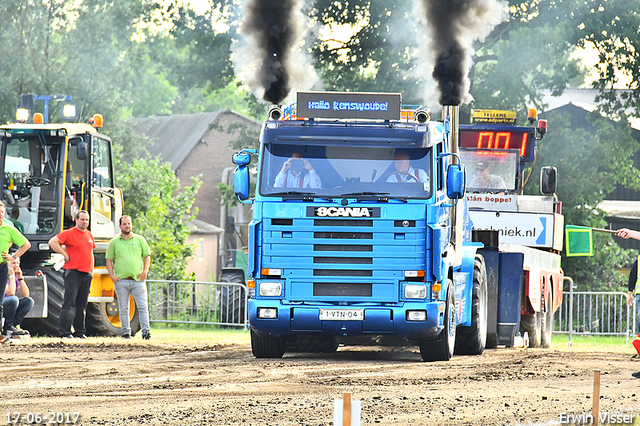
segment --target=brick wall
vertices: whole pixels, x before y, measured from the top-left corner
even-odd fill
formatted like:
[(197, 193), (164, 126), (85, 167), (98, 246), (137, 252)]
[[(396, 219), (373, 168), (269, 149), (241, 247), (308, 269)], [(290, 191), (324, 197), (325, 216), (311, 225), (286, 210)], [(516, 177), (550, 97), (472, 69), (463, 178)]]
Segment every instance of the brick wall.
[(236, 151), (229, 146), (231, 141), (237, 139), (238, 131), (227, 133), (226, 129), (235, 122), (253, 126), (258, 132), (259, 124), (229, 111), (220, 113), (212, 129), (208, 131), (194, 148), (177, 170), (177, 174), (182, 186), (190, 185), (192, 176), (201, 175), (202, 184), (197, 196), (195, 205), (199, 210), (197, 218), (205, 222), (218, 226), (220, 225), (220, 203), (218, 196), (217, 184), (221, 181), (222, 173), (225, 168), (234, 166), (231, 160), (232, 154)]

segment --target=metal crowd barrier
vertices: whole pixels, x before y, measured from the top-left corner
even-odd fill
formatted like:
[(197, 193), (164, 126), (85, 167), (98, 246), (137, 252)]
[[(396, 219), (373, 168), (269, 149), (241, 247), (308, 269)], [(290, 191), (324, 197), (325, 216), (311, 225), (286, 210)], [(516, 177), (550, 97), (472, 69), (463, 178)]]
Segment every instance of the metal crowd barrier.
[(171, 324), (202, 324), (243, 327), (248, 328), (248, 290), (245, 284), (237, 283), (186, 281), (147, 280), (149, 309), (151, 322)]
[(635, 304), (629, 306), (627, 302), (627, 294), (623, 292), (579, 292), (573, 291), (573, 282), (570, 280), (570, 290), (563, 293), (563, 302), (554, 317), (554, 333), (569, 334), (569, 345), (571, 345), (571, 335), (580, 335), (625, 336), (628, 344), (629, 338), (639, 332), (635, 330), (637, 322)]

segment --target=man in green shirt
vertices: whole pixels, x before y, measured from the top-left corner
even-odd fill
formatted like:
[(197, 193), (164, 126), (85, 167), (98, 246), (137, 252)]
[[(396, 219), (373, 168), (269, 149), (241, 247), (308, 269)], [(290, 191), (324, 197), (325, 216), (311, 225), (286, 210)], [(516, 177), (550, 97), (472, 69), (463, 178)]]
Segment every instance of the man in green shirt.
[(114, 284), (118, 303), (122, 335), (127, 339), (131, 337), (131, 332), (129, 314), (129, 304), (130, 294), (134, 298), (139, 315), (142, 332), (142, 339), (150, 340), (150, 326), (147, 296), (146, 278), (149, 270), (150, 262), (150, 250), (145, 238), (132, 232), (133, 227), (130, 215), (121, 216), (119, 223), (121, 234), (115, 237), (109, 242), (106, 255), (108, 272)]
[[(0, 322), (2, 322), (4, 311), (3, 307), (5, 291), (9, 274), (8, 263), (17, 259), (29, 249), (31, 245), (27, 239), (12, 225), (5, 223), (5, 218), (6, 208), (3, 202), (0, 200), (0, 253), (2, 257), (0, 261)], [(20, 247), (13, 255), (9, 254), (9, 249), (15, 244)], [(4, 343), (9, 340), (4, 337), (0, 337), (0, 343)], [(6, 331), (3, 327), (3, 335), (6, 335)]]

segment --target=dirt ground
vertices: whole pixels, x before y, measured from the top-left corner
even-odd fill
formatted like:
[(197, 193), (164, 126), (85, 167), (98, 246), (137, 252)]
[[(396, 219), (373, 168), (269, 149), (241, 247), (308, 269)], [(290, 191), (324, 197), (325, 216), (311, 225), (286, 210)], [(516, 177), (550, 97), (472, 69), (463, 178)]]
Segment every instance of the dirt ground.
[[(0, 348), (0, 365), (5, 381), (0, 387), (2, 423), (14, 420), (13, 412), (23, 415), (17, 424), (54, 424), (62, 419), (73, 421), (76, 415), (65, 413), (79, 413), (78, 424), (95, 425), (333, 425), (333, 401), (349, 391), (362, 405), (362, 424), (403, 425), (508, 425), (557, 424), (592, 411), (594, 370), (601, 370), (600, 412), (634, 415), (640, 412), (640, 379), (631, 378), (631, 372), (640, 370), (640, 363), (631, 347), (614, 352), (597, 352), (557, 345), (547, 350), (517, 348), (488, 350), (482, 356), (456, 356), (449, 362), (423, 363), (416, 348), (342, 347), (332, 355), (287, 354), (280, 360), (258, 360), (253, 357), (249, 345), (204, 346), (174, 344), (105, 338), (70, 341), (34, 338), (29, 341)], [(37, 412), (47, 418), (37, 422)], [(633, 420), (640, 425), (640, 414)]]

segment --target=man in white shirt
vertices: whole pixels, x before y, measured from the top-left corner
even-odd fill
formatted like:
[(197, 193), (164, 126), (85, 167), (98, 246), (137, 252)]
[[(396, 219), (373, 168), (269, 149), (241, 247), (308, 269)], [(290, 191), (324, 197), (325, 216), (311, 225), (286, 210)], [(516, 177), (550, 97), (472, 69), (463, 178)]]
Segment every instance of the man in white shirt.
[(303, 158), (301, 154), (296, 152), (284, 163), (281, 170), (276, 176), (274, 183), (274, 187), (279, 188), (283, 187), (288, 188), (321, 188), (321, 179), (309, 162)]
[(396, 171), (387, 175), (386, 183), (398, 183), (402, 182), (409, 183), (422, 183), (428, 185), (429, 183), (429, 175), (422, 169), (414, 169), (410, 164), (410, 155), (405, 152), (397, 152), (394, 157), (394, 164)]

